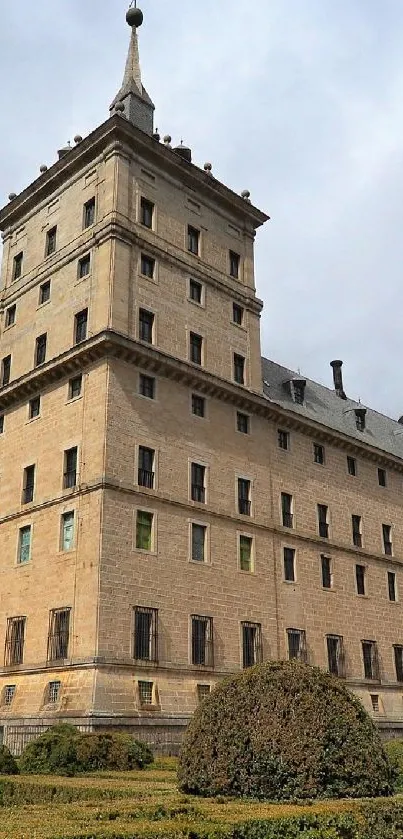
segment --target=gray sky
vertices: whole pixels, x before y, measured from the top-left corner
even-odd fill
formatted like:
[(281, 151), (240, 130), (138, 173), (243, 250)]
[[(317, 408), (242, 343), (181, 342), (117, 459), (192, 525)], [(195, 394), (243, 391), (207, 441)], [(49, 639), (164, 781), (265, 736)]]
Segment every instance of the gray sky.
[[(403, 414), (400, 361), (403, 356), (402, 302), (403, 240), (403, 0), (231, 0), (185, 0), (140, 0), (146, 20), (140, 32), (140, 50), (144, 84), (156, 105), (156, 124), (161, 132), (192, 146), (195, 163), (213, 162), (214, 175), (236, 191), (249, 188), (253, 202), (270, 214), (272, 220), (258, 233), (256, 250), (257, 290), (265, 305), (262, 320), (262, 353), (325, 384), (331, 384), (330, 359), (343, 358), (346, 393), (383, 412), (397, 417)], [(9, 192), (21, 190), (39, 174), (39, 165), (56, 160), (56, 150), (79, 133), (84, 136), (108, 117), (108, 107), (121, 83), (130, 33), (125, 21), (126, 0), (37, 0), (26, 8), (9, 0), (0, 0), (0, 106), (1, 110), (0, 203), (5, 203)]]

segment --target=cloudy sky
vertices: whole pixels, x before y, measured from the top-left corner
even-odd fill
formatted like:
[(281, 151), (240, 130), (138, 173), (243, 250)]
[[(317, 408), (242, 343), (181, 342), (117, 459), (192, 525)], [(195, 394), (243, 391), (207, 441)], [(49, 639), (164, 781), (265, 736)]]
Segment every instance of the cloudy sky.
[[(143, 80), (156, 105), (156, 124), (161, 132), (192, 145), (195, 163), (213, 162), (215, 175), (238, 192), (248, 187), (254, 203), (269, 213), (271, 220), (258, 234), (256, 252), (258, 294), (265, 302), (262, 320), (262, 350), (265, 355), (326, 384), (331, 384), (330, 359), (342, 357), (347, 395), (394, 417), (403, 414), (402, 364), (403, 358), (403, 0), (231, 0), (141, 0), (145, 21), (140, 33)], [(77, 133), (85, 135), (108, 116), (108, 107), (121, 83), (129, 37), (125, 0), (36, 0), (31, 6), (0, 0), (0, 104), (1, 110), (0, 203), (6, 202), (9, 191), (19, 191), (37, 176), (41, 163), (52, 164), (57, 150)]]

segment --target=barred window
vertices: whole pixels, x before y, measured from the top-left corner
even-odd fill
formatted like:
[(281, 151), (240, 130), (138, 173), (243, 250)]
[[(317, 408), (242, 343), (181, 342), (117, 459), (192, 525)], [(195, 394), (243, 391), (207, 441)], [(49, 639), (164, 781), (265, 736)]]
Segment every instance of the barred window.
[(6, 685), (4, 689), (3, 696), (3, 704), (6, 706), (10, 706), (12, 703), (15, 695), (16, 689), (16, 685)]
[(4, 666), (10, 666), (19, 665), (23, 663), (25, 632), (26, 616), (19, 616), (17, 617), (12, 617), (7, 619), (7, 625), (5, 647)]
[(347, 457), (347, 466), (348, 474), (351, 476), (356, 476), (357, 472), (356, 460), (354, 457), (348, 456)]
[(74, 488), (77, 484), (77, 459), (78, 451), (77, 447), (73, 447), (70, 449), (65, 451), (64, 456), (64, 465), (63, 488)]
[(5, 318), (5, 326), (8, 327), (12, 326), (15, 323), (16, 319), (16, 303), (6, 309)]
[(298, 659), (305, 662), (307, 661), (306, 634), (304, 630), (296, 629), (287, 629), (289, 659)]
[(327, 635), (326, 637), (328, 658), (328, 668), (330, 673), (337, 676), (342, 677), (345, 675), (344, 658), (343, 637), (336, 635)]
[(144, 374), (140, 374), (139, 379), (139, 391), (140, 395), (150, 399), (155, 399), (155, 378), (148, 376)]
[(237, 420), (237, 430), (244, 434), (250, 434), (250, 417), (246, 414), (238, 411), (236, 416)]
[(89, 275), (91, 266), (91, 258), (90, 254), (87, 254), (80, 259), (79, 258), (78, 265), (78, 279), (81, 279)]
[(139, 699), (141, 705), (152, 705), (153, 693), (153, 682), (145, 681), (138, 681)]
[(191, 279), (189, 281), (189, 299), (198, 304), (202, 306), (203, 294), (203, 287), (201, 283), (195, 280)]
[(49, 630), (48, 635), (47, 658), (48, 662), (63, 660), (68, 657), (68, 653), (70, 629), (70, 608), (64, 608), (51, 610), (49, 616)]
[(134, 607), (134, 634), (133, 657), (138, 660), (158, 662), (158, 609), (139, 606)]
[(365, 679), (372, 680), (379, 680), (380, 676), (377, 646), (375, 641), (365, 640), (362, 643), (362, 650)]
[(188, 232), (187, 236), (188, 242), (188, 251), (194, 255), (198, 255), (199, 253), (200, 231), (193, 227), (189, 225), (188, 228)]
[(240, 258), (239, 254), (230, 250), (229, 253), (229, 260), (230, 276), (236, 279), (239, 278)]
[(365, 595), (366, 591), (365, 587), (365, 583), (366, 567), (362, 565), (357, 564), (355, 568), (356, 572), (356, 587), (358, 595)]
[(236, 303), (234, 301), (233, 306), (233, 322), (237, 325), (242, 326), (244, 317), (244, 308)]
[(57, 704), (60, 696), (61, 682), (59, 681), (52, 681), (48, 683), (46, 694), (46, 703), (51, 704)]
[(391, 526), (386, 524), (382, 524), (383, 547), (383, 551), (385, 555), (391, 556), (393, 554), (392, 539), (392, 530)]
[(191, 625), (192, 631), (191, 644), (192, 664), (213, 667), (214, 658), (213, 655), (213, 619), (209, 617), (193, 615), (191, 618)]
[(263, 658), (261, 624), (248, 622), (242, 622), (242, 656), (243, 668), (247, 668), (259, 663), (263, 660)]
[(139, 446), (138, 473), (138, 484), (149, 489), (154, 489), (155, 471), (154, 472), (155, 450), (147, 447)]
[(141, 274), (146, 277), (150, 279), (154, 279), (155, 267), (155, 259), (144, 254), (141, 254)]
[(396, 576), (395, 572), (388, 572), (388, 591), (389, 601), (396, 602), (397, 598), (396, 583)]

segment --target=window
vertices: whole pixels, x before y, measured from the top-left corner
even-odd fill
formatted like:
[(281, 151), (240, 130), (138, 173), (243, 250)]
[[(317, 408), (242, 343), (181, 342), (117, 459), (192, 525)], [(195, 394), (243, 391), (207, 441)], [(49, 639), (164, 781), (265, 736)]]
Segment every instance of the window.
[(78, 279), (82, 279), (90, 274), (91, 262), (91, 258), (90, 254), (87, 254), (78, 260)]
[(153, 513), (148, 511), (138, 510), (136, 520), (136, 549), (140, 550), (149, 551), (149, 552), (153, 550), (153, 537), (154, 515)]
[(382, 524), (383, 551), (385, 555), (392, 555), (393, 551), (392, 540), (392, 530), (391, 526), (386, 524)]
[(140, 374), (139, 379), (139, 391), (140, 395), (150, 399), (155, 399), (155, 378), (151, 377), (144, 374)]
[(35, 465), (30, 465), (24, 469), (23, 486), (23, 490), (22, 503), (25, 504), (33, 502), (34, 495), (35, 475)]
[(313, 445), (314, 457), (314, 462), (321, 465), (324, 465), (325, 461), (325, 451), (323, 446), (319, 444), (315, 444)]
[(74, 545), (75, 516), (74, 511), (70, 511), (63, 514), (61, 520), (61, 551), (69, 551), (73, 549)]
[(378, 469), (378, 480), (379, 486), (384, 487), (386, 487), (387, 483), (386, 473), (385, 469), (379, 468)]
[(230, 276), (236, 279), (240, 278), (239, 277), (240, 259), (240, 255), (230, 249), (229, 254), (229, 268)]
[(5, 327), (9, 327), (15, 324), (16, 316), (16, 304), (14, 304), (6, 309), (5, 322)]
[(250, 480), (242, 478), (238, 478), (238, 512), (242, 515), (251, 516), (251, 484)]
[(10, 383), (11, 371), (11, 354), (2, 359), (1, 372), (1, 386), (5, 386)]
[(290, 582), (296, 582), (295, 565), (295, 549), (285, 547), (283, 550), (284, 574), (284, 580)]
[(245, 384), (245, 358), (237, 353), (234, 353), (233, 358), (233, 373), (234, 381), (239, 384)]
[(47, 335), (46, 333), (36, 338), (35, 351), (35, 358), (34, 363), (35, 367), (39, 366), (46, 361), (47, 336)]
[(158, 662), (158, 609), (146, 607), (136, 606), (134, 609), (134, 636), (133, 657), (138, 660)]
[(41, 397), (38, 395), (29, 401), (29, 419), (33, 419), (39, 417), (40, 413)]
[(283, 450), (289, 450), (290, 444), (290, 436), (289, 432), (284, 430), (278, 429), (278, 447), (282, 449)]
[(234, 301), (233, 306), (233, 323), (239, 326), (243, 326), (244, 312), (244, 308), (236, 303)]
[(23, 262), (23, 252), (21, 252), (15, 256), (13, 262), (13, 268), (12, 281), (16, 281), (22, 276)]
[(192, 332), (190, 332), (190, 361), (195, 364), (200, 365), (202, 364), (203, 340), (202, 336)]
[(197, 463), (191, 463), (191, 500), (200, 503), (206, 503), (206, 498), (205, 480), (206, 476), (206, 467)]
[(387, 579), (388, 577), (388, 591), (389, 601), (396, 602), (397, 598), (396, 585), (396, 574), (393, 572), (388, 572)]
[(239, 552), (240, 570), (249, 573), (253, 571), (253, 538), (242, 534), (239, 537)]
[(141, 254), (141, 274), (146, 277), (150, 279), (154, 279), (155, 267), (155, 259), (152, 258), (144, 254)]
[(93, 225), (95, 221), (95, 206), (96, 208), (95, 196), (90, 199), (84, 204), (83, 219), (83, 228), (85, 229)]
[(207, 684), (198, 684), (197, 687), (197, 695), (199, 703), (201, 702), (209, 696), (211, 692), (211, 686)]
[(287, 629), (288, 651), (289, 659), (298, 659), (306, 662), (307, 658), (306, 639), (306, 634), (304, 630), (296, 629)]
[(341, 678), (345, 676), (344, 656), (343, 641), (343, 637), (336, 635), (327, 635), (326, 637), (328, 660), (328, 669), (330, 673)]
[(78, 398), (81, 394), (82, 386), (82, 376), (81, 374), (69, 380), (68, 393), (68, 399), (70, 400)]
[(4, 421), (5, 419), (4, 414), (0, 414), (0, 434), (3, 434), (4, 430)]
[(356, 459), (352, 457), (348, 456), (347, 457), (347, 470), (349, 475), (352, 476), (356, 476), (357, 472)]
[(191, 523), (191, 557), (192, 561), (204, 563), (206, 560), (206, 545), (207, 527), (196, 523)]
[(144, 309), (139, 309), (139, 339), (151, 344), (153, 343), (154, 319), (154, 314), (151, 312)]
[(194, 665), (213, 667), (213, 618), (194, 615), (191, 618), (191, 663)]
[(39, 292), (39, 306), (49, 301), (50, 299), (51, 288), (51, 284), (50, 280), (49, 280), (40, 285)]
[(263, 658), (261, 624), (246, 622), (242, 622), (242, 665), (244, 669), (255, 665), (262, 662)]
[(70, 449), (65, 451), (64, 456), (64, 465), (63, 488), (74, 488), (77, 484), (77, 462), (78, 450), (76, 446)]
[(61, 685), (61, 681), (52, 681), (48, 683), (46, 692), (46, 696), (45, 703), (48, 704), (57, 704), (59, 700)]
[(394, 648), (394, 658), (395, 662), (396, 678), (398, 682), (403, 683), (403, 645), (394, 645), (393, 650)]
[(152, 230), (153, 225), (154, 205), (152, 202), (141, 196), (140, 207), (140, 220), (142, 225)]
[(145, 681), (139, 681), (138, 684), (139, 695), (140, 705), (152, 705), (153, 691), (153, 682)]
[(244, 434), (249, 434), (250, 419), (248, 415), (237, 411), (237, 430)]
[(57, 227), (56, 226), (47, 231), (46, 237), (45, 256), (49, 256), (55, 253), (56, 249), (57, 231)]
[(70, 608), (52, 609), (49, 614), (49, 627), (47, 653), (47, 661), (50, 662), (67, 659), (68, 654), (70, 627)]
[(282, 522), (283, 527), (293, 528), (293, 498), (291, 494), (285, 493), (281, 493), (281, 502)]
[(374, 680), (379, 680), (380, 676), (379, 671), (379, 666), (377, 648), (376, 642), (365, 640), (362, 643), (362, 650), (364, 670), (364, 675), (365, 679)]
[(139, 446), (138, 469), (138, 485), (150, 489), (154, 489), (155, 470), (154, 472), (155, 452), (153, 449), (141, 446)]
[(189, 299), (198, 304), (202, 306), (203, 291), (203, 287), (201, 283), (195, 280), (191, 279), (189, 281)]
[(293, 400), (296, 404), (303, 405), (305, 396), (306, 381), (298, 379), (293, 379), (291, 383), (291, 393)]
[(192, 408), (192, 413), (196, 416), (204, 418), (205, 416), (205, 402), (206, 402), (205, 398), (201, 396), (196, 394), (192, 394), (191, 400)]
[(321, 555), (321, 564), (322, 586), (325, 589), (331, 589), (333, 581), (332, 578), (332, 565), (331, 558), (326, 555)]
[(4, 689), (3, 698), (3, 703), (5, 706), (9, 706), (12, 704), (15, 694), (16, 689), (16, 685), (6, 685)]
[(18, 554), (17, 560), (18, 564), (24, 564), (30, 560), (31, 556), (31, 525), (23, 527), (19, 531)]
[(367, 413), (366, 409), (358, 408), (356, 409), (355, 410), (355, 418), (356, 426), (357, 430), (362, 431), (364, 431), (366, 426), (366, 413)]
[(10, 666), (19, 665), (23, 663), (26, 617), (12, 617), (7, 619), (7, 626), (5, 646), (5, 651), (4, 666)]
[(319, 504), (317, 505), (318, 523), (318, 528), (319, 536), (322, 538), (328, 539), (329, 537), (328, 511), (328, 507), (326, 505)]
[(199, 255), (200, 231), (189, 225), (187, 235), (187, 248), (189, 252), (195, 255)]
[(365, 584), (366, 566), (358, 564), (355, 566), (356, 582), (356, 589), (358, 595), (365, 595), (366, 591), (365, 590)]
[(75, 315), (75, 322), (74, 343), (78, 344), (86, 340), (87, 336), (88, 313), (88, 309), (84, 309)]
[(379, 695), (370, 694), (370, 696), (372, 707), (372, 711), (375, 713), (380, 713), (380, 708)]
[(353, 515), (352, 518), (352, 530), (353, 544), (357, 547), (362, 548), (362, 521), (361, 516)]

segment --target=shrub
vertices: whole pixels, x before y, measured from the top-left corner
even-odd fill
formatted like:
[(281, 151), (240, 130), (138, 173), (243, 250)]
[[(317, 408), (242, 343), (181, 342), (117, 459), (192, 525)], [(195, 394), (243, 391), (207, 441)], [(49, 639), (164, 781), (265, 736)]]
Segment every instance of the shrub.
[(75, 727), (67, 724), (60, 724), (52, 727), (45, 731), (41, 735), (26, 746), (20, 759), (20, 769), (22, 773), (37, 774), (52, 774), (73, 775), (80, 770), (77, 759), (77, 741), (79, 733)]
[(320, 670), (296, 661), (285, 662), (268, 662), (249, 669), (221, 683), (198, 708), (187, 730), (179, 762), (179, 784), (184, 791), (207, 796), (244, 796), (273, 800), (293, 800), (311, 798), (372, 797), (392, 794), (395, 774), (381, 743), (376, 727), (357, 698), (353, 696), (339, 680)]
[(397, 785), (398, 789), (403, 789), (403, 740), (398, 739), (394, 740), (388, 741), (383, 745), (391, 763), (395, 769), (398, 777)]
[(0, 775), (15, 775), (19, 774), (19, 769), (17, 764), (13, 756), (9, 750), (5, 745), (0, 745)]

